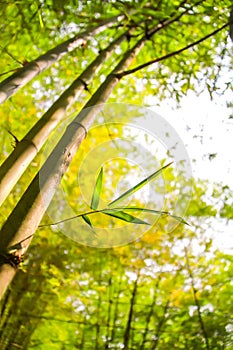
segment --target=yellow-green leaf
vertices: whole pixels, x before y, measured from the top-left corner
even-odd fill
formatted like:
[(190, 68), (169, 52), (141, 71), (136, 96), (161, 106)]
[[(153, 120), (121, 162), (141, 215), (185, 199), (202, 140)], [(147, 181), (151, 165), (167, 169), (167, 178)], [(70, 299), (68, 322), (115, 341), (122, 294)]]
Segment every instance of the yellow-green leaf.
[(172, 162), (164, 166), (152, 174), (148, 177), (143, 180), (133, 187), (125, 192), (120, 196), (109, 204), (108, 203), (108, 207), (112, 207), (127, 198), (140, 189), (144, 186), (150, 181), (154, 179), (161, 174), (162, 171), (166, 168), (172, 164)]
[(100, 196), (102, 189), (103, 170), (103, 168), (102, 167), (98, 175), (95, 185), (92, 197), (91, 204), (91, 209), (92, 209), (96, 210), (98, 207)]

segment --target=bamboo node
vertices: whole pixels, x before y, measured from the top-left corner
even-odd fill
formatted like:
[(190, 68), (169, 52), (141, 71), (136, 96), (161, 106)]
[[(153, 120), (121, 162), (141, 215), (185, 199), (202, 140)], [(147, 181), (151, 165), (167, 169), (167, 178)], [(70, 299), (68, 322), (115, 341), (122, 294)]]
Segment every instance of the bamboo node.
[(17, 255), (14, 253), (6, 253), (4, 254), (0, 254), (0, 263), (1, 265), (5, 264), (9, 264), (11, 266), (16, 270), (18, 269), (20, 265), (23, 261), (23, 255)]
[(82, 124), (78, 122), (74, 121), (72, 122), (68, 125), (77, 124), (78, 125), (84, 130), (85, 134), (85, 139), (87, 136), (87, 134), (88, 132), (86, 128), (83, 124)]
[(83, 79), (79, 78), (77, 79), (83, 84), (84, 88), (84, 90), (90, 93), (91, 95), (90, 89), (89, 91), (88, 85)]
[(29, 139), (28, 139), (25, 138), (20, 141), (23, 142), (23, 141), (28, 143), (33, 146), (36, 150), (37, 154), (39, 151), (37, 147), (33, 141)]

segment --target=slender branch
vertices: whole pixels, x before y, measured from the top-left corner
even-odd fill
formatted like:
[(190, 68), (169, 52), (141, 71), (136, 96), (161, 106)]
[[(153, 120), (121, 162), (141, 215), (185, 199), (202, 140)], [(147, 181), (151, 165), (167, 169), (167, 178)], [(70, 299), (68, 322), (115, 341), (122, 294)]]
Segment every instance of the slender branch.
[(198, 40), (178, 50), (172, 52), (163, 56), (149, 61), (132, 69), (122, 72), (118, 74), (118, 77), (121, 78), (130, 74), (132, 74), (155, 63), (159, 62), (179, 54), (189, 49), (190, 48), (195, 46), (199, 44), (209, 38), (213, 36), (225, 28), (230, 24), (228, 23), (224, 24), (224, 25), (205, 36)]
[(167, 27), (173, 23), (176, 22), (182, 17), (186, 14), (195, 6), (196, 6), (204, 1), (202, 0), (199, 1), (191, 7), (187, 9), (186, 9), (177, 15), (177, 10), (181, 7), (186, 3), (186, 0), (182, 1), (181, 2), (170, 15), (168, 19), (160, 21), (160, 23), (154, 28), (146, 32), (146, 36), (150, 39), (156, 33)]
[(107, 209), (105, 208), (106, 209), (98, 210), (94, 210), (79, 214), (75, 215), (76, 216), (71, 217), (58, 221), (54, 223), (38, 225), (39, 229), (40, 228), (51, 226), (57, 225), (62, 223), (76, 219), (85, 215), (86, 216), (98, 213), (100, 213), (105, 212), (103, 211)]
[(229, 25), (230, 23), (229, 33), (230, 37), (233, 43), (233, 7), (232, 7), (230, 12)]

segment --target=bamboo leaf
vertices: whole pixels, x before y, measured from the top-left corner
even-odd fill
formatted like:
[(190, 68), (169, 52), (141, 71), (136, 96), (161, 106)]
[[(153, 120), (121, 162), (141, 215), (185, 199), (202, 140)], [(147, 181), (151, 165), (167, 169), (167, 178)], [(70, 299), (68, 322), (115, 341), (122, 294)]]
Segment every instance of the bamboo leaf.
[(150, 225), (150, 224), (140, 219), (129, 214), (124, 212), (124, 211), (112, 209), (105, 209), (101, 211), (101, 212), (105, 214), (119, 219), (130, 223), (139, 224), (143, 224)]
[(98, 175), (95, 185), (92, 197), (91, 204), (91, 209), (96, 210), (98, 206), (101, 192), (102, 188), (103, 170), (103, 168), (102, 167)]
[(174, 215), (169, 214), (169, 216), (183, 224), (190, 226), (191, 225), (187, 222), (181, 217)]
[(150, 209), (138, 207), (130, 207), (124, 206), (126, 207), (117, 207), (117, 209), (127, 211), (131, 211), (148, 212), (154, 214), (170, 215), (169, 212), (165, 211), (162, 211)]
[(182, 217), (171, 214), (170, 213), (166, 211), (162, 211), (150, 209), (137, 207), (119, 207), (116, 209), (127, 211), (135, 211), (146, 212), (154, 214), (166, 215), (180, 222), (181, 223), (185, 224), (189, 226), (191, 225), (182, 218)]
[(125, 192), (115, 200), (108, 204), (108, 207), (112, 207), (127, 198), (134, 193), (140, 189), (150, 181), (151, 181), (161, 174), (162, 171), (166, 168), (172, 164), (172, 162), (169, 163), (152, 174), (148, 177), (143, 180), (133, 187)]
[(82, 217), (85, 222), (93, 229), (93, 227), (89, 218), (87, 215), (83, 214)]
[(40, 10), (38, 11), (39, 21), (41, 28), (42, 30), (44, 28), (44, 24), (41, 12)]
[(96, 232), (95, 232), (92, 224), (88, 216), (84, 214), (81, 216), (82, 218), (85, 222), (85, 223), (89, 224), (88, 225), (92, 230), (95, 235), (96, 235)]

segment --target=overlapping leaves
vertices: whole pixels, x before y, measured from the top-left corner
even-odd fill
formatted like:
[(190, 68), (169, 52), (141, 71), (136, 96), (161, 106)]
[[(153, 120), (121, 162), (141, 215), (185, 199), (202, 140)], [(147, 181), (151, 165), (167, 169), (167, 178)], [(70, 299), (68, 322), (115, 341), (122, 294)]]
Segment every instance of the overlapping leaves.
[(138, 183), (109, 203), (106, 208), (98, 209), (103, 185), (103, 168), (101, 168), (98, 174), (95, 184), (91, 200), (90, 208), (91, 210), (82, 214), (79, 214), (71, 218), (66, 219), (52, 224), (53, 225), (61, 223), (65, 221), (72, 220), (81, 217), (83, 220), (92, 230), (94, 233), (94, 228), (90, 218), (91, 214), (103, 214), (128, 223), (149, 225), (151, 224), (132, 214), (133, 213), (148, 213), (158, 215), (167, 215), (183, 224), (188, 224), (183, 218), (175, 215), (173, 215), (166, 211), (155, 210), (151, 209), (134, 206), (118, 206), (118, 204), (122, 202), (136, 192), (146, 185), (151, 181), (158, 177), (164, 170), (173, 163), (169, 163), (153, 173), (149, 176)]

